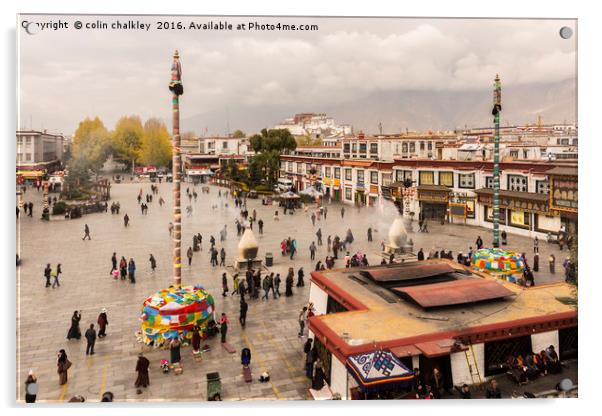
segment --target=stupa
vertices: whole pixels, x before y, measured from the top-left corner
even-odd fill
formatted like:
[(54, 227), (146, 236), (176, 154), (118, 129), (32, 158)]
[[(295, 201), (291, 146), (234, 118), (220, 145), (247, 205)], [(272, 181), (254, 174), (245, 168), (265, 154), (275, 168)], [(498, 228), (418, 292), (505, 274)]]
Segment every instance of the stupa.
[(395, 219), (390, 228), (388, 234), (389, 242), (385, 245), (384, 254), (388, 255), (395, 254), (404, 254), (413, 252), (413, 244), (412, 240), (408, 238), (403, 218), (400, 216)]
[(250, 269), (255, 270), (262, 268), (262, 259), (257, 258), (258, 252), (258, 243), (254, 234), (251, 228), (246, 228), (239, 242), (238, 247), (239, 252), (238, 257), (235, 261), (233, 267), (237, 271)]

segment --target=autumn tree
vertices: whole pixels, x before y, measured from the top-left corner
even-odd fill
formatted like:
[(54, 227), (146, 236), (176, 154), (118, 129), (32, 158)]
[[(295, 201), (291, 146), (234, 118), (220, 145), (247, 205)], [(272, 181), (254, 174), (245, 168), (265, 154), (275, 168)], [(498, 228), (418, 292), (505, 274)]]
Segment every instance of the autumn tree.
[(93, 119), (87, 118), (81, 122), (75, 132), (73, 142), (70, 147), (71, 151), (71, 157), (68, 163), (69, 177), (79, 183), (89, 180), (89, 172), (91, 171), (97, 176), (107, 159), (110, 151), (110, 135), (100, 118), (97, 117)]
[(164, 123), (160, 120), (156, 118), (151, 118), (145, 122), (143, 130), (143, 136), (140, 153), (140, 159), (143, 164), (155, 166), (168, 166), (171, 161), (172, 155), (172, 147), (170, 137), (167, 129)]
[(121, 117), (116, 124), (115, 128), (112, 135), (112, 151), (114, 160), (133, 166), (133, 164), (139, 161), (144, 131), (140, 117), (135, 115)]
[(313, 138), (309, 135), (306, 135), (302, 136), (297, 136), (296, 138), (296, 142), (298, 146), (321, 146), (323, 142), (320, 138)]

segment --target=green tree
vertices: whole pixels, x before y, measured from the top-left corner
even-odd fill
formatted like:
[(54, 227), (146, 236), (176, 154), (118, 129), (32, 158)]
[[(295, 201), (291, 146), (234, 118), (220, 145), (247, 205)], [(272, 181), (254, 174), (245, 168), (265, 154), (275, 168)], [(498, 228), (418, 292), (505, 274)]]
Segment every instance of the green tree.
[(140, 160), (141, 150), (144, 133), (145, 133), (139, 116), (134, 115), (121, 117), (118, 121), (112, 135), (112, 152), (115, 160), (129, 165), (132, 165)]
[(313, 138), (309, 135), (305, 135), (303, 136), (298, 136), (296, 137), (296, 141), (298, 146), (318, 146), (322, 145), (322, 140), (319, 138)]
[(237, 138), (242, 138), (246, 137), (245, 133), (242, 130), (238, 129), (233, 132), (232, 137)]
[(144, 126), (140, 152), (140, 161), (146, 165), (159, 166), (157, 167), (167, 166), (170, 164), (172, 157), (172, 147), (170, 137), (167, 128), (163, 122), (156, 118), (151, 118), (145, 122)]
[(294, 138), (288, 129), (273, 129), (269, 130), (265, 128), (261, 130), (260, 134), (255, 134), (249, 139), (251, 146), (256, 153), (275, 150), (281, 153), (286, 153), (295, 149), (296, 149), (297, 144)]

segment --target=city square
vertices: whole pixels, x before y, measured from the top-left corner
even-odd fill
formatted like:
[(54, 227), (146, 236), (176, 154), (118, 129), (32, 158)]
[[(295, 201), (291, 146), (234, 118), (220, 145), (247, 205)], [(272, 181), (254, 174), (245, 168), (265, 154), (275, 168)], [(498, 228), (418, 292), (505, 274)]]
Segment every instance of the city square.
[[(200, 197), (193, 205), (193, 214), (183, 219), (183, 248), (191, 247), (193, 232), (203, 234), (203, 251), (194, 253), (191, 267), (183, 265), (182, 284), (202, 284), (215, 296), (217, 313), (226, 312), (232, 321), (229, 340), (238, 353), (230, 354), (220, 346), (218, 339), (210, 340), (211, 350), (203, 355), (203, 362), (195, 362), (190, 347), (182, 348), (184, 375), (162, 374), (158, 362), (169, 355), (168, 350), (153, 350), (136, 341), (142, 302), (152, 293), (171, 284), (171, 239), (168, 228), (171, 217), (171, 183), (156, 184), (166, 203), (163, 207), (153, 201), (147, 215), (142, 215), (136, 198), (140, 189), (150, 194), (150, 182), (113, 184), (110, 199), (121, 204), (121, 213), (130, 215), (130, 227), (124, 228), (122, 215), (103, 213), (90, 214), (76, 220), (54, 219), (48, 222), (40, 221), (34, 207), (34, 218), (20, 217), (18, 229), (21, 265), (18, 269), (19, 319), (18, 367), (20, 379), (17, 396), (23, 397), (23, 380), (30, 368), (34, 369), (40, 384), (39, 401), (65, 401), (77, 393), (94, 402), (106, 391), (112, 391), (119, 400), (206, 400), (206, 374), (218, 370), (222, 376), (223, 400), (272, 399), (306, 399), (310, 384), (304, 373), (303, 340), (298, 337), (297, 315), (309, 297), (309, 275), (316, 262), (310, 260), (309, 245), (316, 240), (315, 232), (321, 227), (324, 236), (344, 235), (350, 227), (356, 240), (349, 249), (367, 253), (370, 264), (377, 265), (382, 260), (380, 244), (396, 214), (393, 204), (388, 202), (384, 209), (347, 207), (343, 219), (340, 214), (341, 204), (328, 205), (328, 216), (312, 225), (309, 213), (297, 210), (294, 215), (282, 215), (279, 221), (273, 221), (275, 207), (262, 205), (260, 200), (247, 200), (249, 211), (256, 210), (258, 219), (264, 219), (264, 234), (257, 235), (261, 258), (268, 252), (274, 253), (274, 265), (270, 270), (285, 275), (289, 267), (304, 267), (306, 287), (294, 289), (294, 297), (263, 300), (250, 300), (247, 328), (243, 331), (236, 321), (239, 309), (237, 296), (222, 298), (221, 277), (224, 267), (211, 267), (207, 251), (209, 238), (213, 234), (219, 241), (219, 232), (226, 224), (228, 233), (225, 245), (228, 265), (238, 253), (235, 221), (239, 214), (231, 197), (218, 197), (218, 192), (227, 192), (223, 187), (212, 186), (209, 194), (200, 194), (200, 186), (182, 185), (199, 191)], [(490, 231), (476, 227), (433, 224), (429, 234), (413, 232), (414, 246), (466, 252), (479, 235), (488, 239)], [(85, 356), (85, 340), (65, 340), (73, 310), (82, 310), (82, 329), (95, 322), (101, 308), (108, 308), (108, 336), (96, 343), (96, 356)], [(135, 260), (137, 265), (136, 285), (110, 277), (112, 252)], [(246, 346), (251, 349), (254, 378), (267, 369), (271, 376), (270, 384), (246, 383), (242, 380), (239, 351)], [(137, 396), (134, 384), (136, 359), (139, 351), (144, 351), (151, 362), (150, 386)], [(67, 385), (59, 386), (56, 371), (55, 355), (63, 347), (74, 364)], [(45, 288), (43, 270), (46, 263), (62, 263), (61, 287)], [(280, 242), (289, 236), (299, 240), (299, 252), (292, 261), (280, 253)], [(544, 267), (536, 276), (537, 285), (565, 280), (561, 270), (553, 275)], [(531, 254), (532, 240), (513, 235), (509, 240), (513, 249)], [(23, 199), (40, 204), (42, 194), (33, 188), (26, 191)], [(551, 253), (562, 259), (557, 245), (541, 245), (542, 259)], [(155, 275), (151, 274), (148, 259), (151, 253), (156, 257), (158, 265)], [(323, 260), (327, 253), (325, 244), (317, 249), (316, 260)], [(90, 227), (91, 240), (82, 241), (85, 223)], [(374, 228), (374, 242), (368, 243), (366, 235), (368, 227)]]
[[(104, 103), (105, 90), (90, 82), (85, 105), (73, 106), (73, 113), (43, 112), (27, 93), (25, 109), (71, 133), (21, 124), (16, 132), (17, 310), (17, 401), (29, 403), (96, 402), (182, 402), (272, 400), (362, 400), (578, 397), (578, 126), (570, 105), (577, 99), (574, 89), (573, 21), (567, 19), (553, 40), (545, 37), (559, 22), (543, 21), (527, 29), (548, 42), (563, 69), (551, 85), (523, 81), (514, 67), (494, 61), (475, 79), (463, 71), (451, 71), (449, 91), (441, 92), (439, 78), (428, 72), (401, 85), (358, 85), (359, 73), (341, 84), (347, 92), (372, 88), (371, 96), (356, 95), (330, 112), (299, 112), (300, 98), (285, 93), (278, 97), (291, 106), (272, 106), (282, 84), (297, 92), (301, 78), (287, 79), (297, 68), (281, 56), (314, 44), (333, 53), (335, 44), (358, 43), (357, 35), (339, 31), (329, 17), (316, 25), (308, 19), (269, 26), (293, 32), (292, 27), (307, 28), (306, 41), (287, 33), (274, 41), (259, 37), (247, 42), (232, 33), (213, 40), (224, 49), (196, 45), (193, 39), (182, 35), (177, 49), (170, 41), (125, 68), (110, 65), (113, 57), (89, 57), (100, 66), (82, 72), (99, 79), (114, 71), (119, 79), (127, 79), (138, 98), (118, 105)], [(446, 56), (448, 68), (465, 65), (464, 54), (473, 49), (486, 58), (488, 48), (462, 31), (434, 21), (420, 26), (414, 20), (367, 19), (358, 23), (369, 35), (362, 37), (366, 52), (385, 47), (411, 56), (407, 44), (419, 36), (433, 43), (433, 51), (449, 49), (437, 33), (446, 33), (464, 46)], [(241, 58), (257, 47), (282, 67), (240, 77), (220, 70), (225, 51)], [(53, 71), (41, 72), (31, 63), (39, 44), (24, 43), (25, 91), (44, 78), (53, 89), (65, 81)], [(317, 85), (344, 77), (335, 57), (315, 54), (303, 65), (316, 68)], [(116, 16), (84, 17), (74, 23), (80, 27), (114, 27)], [(127, 24), (147, 30), (166, 22), (141, 15)], [(305, 106), (327, 108), (323, 91), (309, 90)], [(198, 112), (212, 94), (223, 99), (224, 111)], [(451, 118), (415, 108), (435, 109), (447, 102), (455, 102)], [(385, 59), (382, 75), (397, 74), (398, 65)], [(366, 70), (360, 56), (352, 52), (353, 68)], [(357, 114), (373, 100), (378, 114)], [(246, 30), (241, 16), (226, 30)], [(477, 23), (468, 30), (496, 38)], [(124, 34), (110, 31), (108, 39), (119, 40)], [(264, 83), (245, 98), (249, 86)], [(382, 90), (398, 96), (389, 103)], [(498, 21), (495, 30), (505, 30), (506, 21)], [(223, 78), (219, 83), (198, 70)], [(419, 65), (432, 67), (431, 55)], [(150, 42), (133, 34), (144, 48)], [(46, 39), (64, 39), (58, 31)]]

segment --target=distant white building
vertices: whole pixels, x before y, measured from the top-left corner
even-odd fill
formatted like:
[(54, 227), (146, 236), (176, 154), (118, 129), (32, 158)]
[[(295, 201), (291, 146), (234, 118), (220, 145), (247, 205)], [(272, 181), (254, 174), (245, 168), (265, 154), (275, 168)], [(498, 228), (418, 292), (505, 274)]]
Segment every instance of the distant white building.
[(246, 137), (238, 138), (227, 136), (212, 136), (210, 137), (200, 137), (198, 143), (198, 152), (202, 154), (215, 155), (246, 155), (250, 149), (250, 145), (248, 140)]
[(17, 170), (44, 170), (51, 172), (59, 168), (61, 159), (64, 152), (66, 140), (62, 134), (50, 134), (45, 131), (25, 130), (16, 131), (17, 151)]
[(328, 116), (324, 113), (297, 113), (294, 117), (286, 119), (280, 124), (273, 127), (275, 129), (286, 129), (290, 131), (293, 136), (308, 136), (312, 138), (324, 140), (327, 138), (333, 139), (341, 138), (352, 133), (352, 129), (350, 125), (340, 125), (336, 124), (333, 118)]

